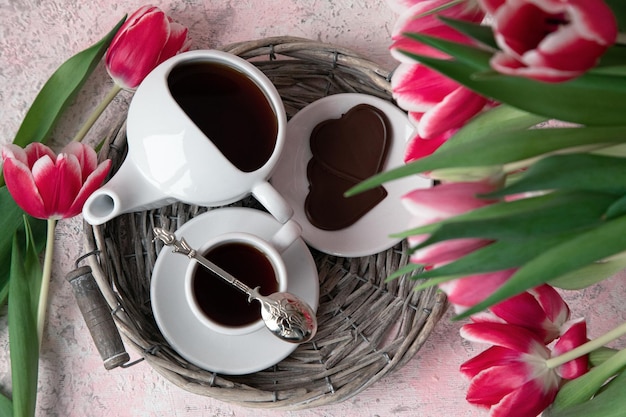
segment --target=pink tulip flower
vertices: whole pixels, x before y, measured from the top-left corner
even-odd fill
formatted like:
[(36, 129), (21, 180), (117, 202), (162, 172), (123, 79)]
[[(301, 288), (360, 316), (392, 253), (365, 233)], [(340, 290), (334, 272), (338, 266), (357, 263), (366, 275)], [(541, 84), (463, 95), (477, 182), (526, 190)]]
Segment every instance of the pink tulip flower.
[(489, 101), (483, 97), (460, 85), (454, 81), (420, 64), (413, 63), (401, 63), (394, 72), (391, 82), (394, 97), (400, 107), (408, 111), (410, 119), (417, 125), (417, 138), (424, 139), (434, 139), (453, 129), (457, 129), (485, 108)]
[(18, 206), (33, 217), (44, 219), (57, 219), (73, 217), (80, 213), (86, 200), (103, 182), (111, 167), (111, 160), (106, 160), (98, 165), (96, 152), (89, 146), (73, 141), (65, 147), (58, 156), (48, 147), (36, 141), (23, 148), (10, 144), (2, 148), (3, 172), (7, 188)]
[[(417, 135), (410, 141), (411, 155), (407, 159), (413, 160), (433, 152), (443, 143), (443, 139), (451, 136), (453, 132), (482, 110), (488, 104), (488, 100), (435, 71), (415, 62), (413, 58), (408, 57), (404, 52), (445, 59), (447, 55), (431, 47), (407, 37), (406, 33), (418, 33), (462, 43), (472, 42), (466, 36), (451, 28), (438, 19), (438, 15), (479, 23), (485, 15), (475, 2), (463, 2), (430, 14), (432, 10), (446, 5), (449, 0), (429, 0), (413, 2), (413, 7), (403, 8), (407, 2), (398, 0), (393, 2), (393, 9), (403, 10), (392, 32), (393, 43), (391, 47), (391, 55), (401, 62), (394, 72), (391, 82), (394, 97), (400, 107), (408, 111), (410, 119), (417, 125)], [(424, 143), (428, 140), (437, 140), (432, 143)]]
[(417, 224), (423, 225), (451, 217), (482, 207), (492, 204), (498, 200), (482, 198), (477, 196), (494, 192), (501, 184), (501, 178), (490, 178), (479, 181), (469, 182), (458, 182), (444, 183), (431, 188), (413, 190), (403, 197), (403, 202), (408, 210), (413, 214)]
[(579, 76), (597, 64), (600, 57), (616, 40), (618, 32), (616, 20), (610, 8), (601, 0), (479, 0), (483, 8), (493, 16), (493, 27), (497, 43), (503, 51), (495, 54), (491, 61), (491, 65), (495, 70), (506, 74), (525, 77), (550, 82), (565, 81)]
[(495, 322), (506, 323), (524, 327), (536, 334), (546, 343), (551, 342), (564, 333), (564, 329), (569, 328), (566, 324), (570, 317), (570, 309), (558, 292), (551, 285), (544, 284), (535, 288), (510, 298), (491, 307), (488, 312), (483, 312), (472, 316), (472, 320), (476, 322)]
[[(439, 284), (439, 288), (446, 294), (449, 301), (457, 314), (461, 314), (469, 308), (483, 301), (491, 295), (511, 277), (515, 271), (515, 269), (506, 270), (493, 272), (473, 275), (453, 280)], [(489, 322), (498, 322), (494, 319)]]
[[(448, 56), (436, 49), (406, 37), (406, 33), (417, 33), (462, 43), (470, 43), (469, 38), (442, 22), (438, 17), (441, 16), (478, 23), (484, 18), (485, 14), (475, 1), (469, 1), (461, 2), (450, 7), (445, 7), (451, 2), (447, 0), (425, 0), (414, 2), (413, 6), (403, 10), (395, 24), (392, 30), (392, 39), (391, 54), (401, 62), (413, 62), (410, 58), (406, 57), (401, 51), (438, 58), (444, 58)], [(443, 8), (435, 13), (431, 12), (439, 8)]]
[[(526, 328), (502, 323), (473, 323), (462, 326), (461, 335), (471, 341), (495, 345), (461, 365), (461, 372), (472, 380), (466, 397), (469, 403), (489, 408), (491, 417), (530, 417), (539, 415), (554, 399), (559, 389), (563, 377), (575, 378), (587, 372), (586, 358), (579, 358), (553, 369), (547, 366), (547, 360), (554, 355), (544, 344), (541, 338)], [(587, 341), (584, 323), (574, 326), (560, 338), (569, 349), (581, 345)], [(557, 354), (564, 353), (562, 349)]]
[[(586, 323), (583, 318), (569, 321), (562, 328), (562, 335), (557, 341), (554, 346), (552, 356), (557, 356), (565, 353), (587, 342), (588, 341)], [(589, 358), (587, 354), (578, 358), (565, 363), (557, 368), (557, 371), (562, 378), (570, 380), (574, 379), (586, 373), (589, 369)]]
[(403, 162), (408, 163), (430, 155), (434, 152), (459, 130), (457, 129), (451, 129), (431, 139), (424, 139), (417, 135), (410, 140), (406, 148)]
[(105, 58), (106, 67), (109, 74), (118, 86), (128, 90), (134, 90), (157, 65), (179, 53), (189, 50), (190, 44), (187, 38), (187, 28), (171, 20), (165, 13), (155, 6), (143, 6), (131, 15), (116, 34), (107, 51)]
[[(500, 179), (487, 179), (481, 181), (469, 182), (445, 183), (431, 188), (413, 190), (402, 197), (402, 202), (413, 216), (412, 226), (421, 226), (443, 220), (493, 203), (497, 200), (481, 199), (477, 195), (491, 192), (498, 188)], [(413, 252), (411, 258), (411, 262), (427, 265), (438, 265), (452, 261), (490, 243), (490, 240), (469, 238), (467, 239), (454, 239), (427, 246)], [(416, 235), (408, 238), (409, 245), (415, 246), (423, 242), (429, 236), (425, 235)]]

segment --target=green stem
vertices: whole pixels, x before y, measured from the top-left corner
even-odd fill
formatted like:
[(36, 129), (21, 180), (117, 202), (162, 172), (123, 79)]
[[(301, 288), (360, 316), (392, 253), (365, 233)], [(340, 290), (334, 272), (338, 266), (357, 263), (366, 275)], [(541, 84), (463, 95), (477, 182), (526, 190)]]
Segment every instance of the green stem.
[(47, 237), (43, 268), (42, 279), (39, 297), (37, 313), (37, 330), (39, 345), (41, 347), (45, 322), (48, 299), (49, 286), (51, 275), (54, 247), (55, 227), (58, 220), (52, 219), (48, 219), (47, 226)]
[(599, 337), (588, 342), (580, 346), (554, 358), (551, 358), (546, 361), (546, 366), (549, 368), (555, 368), (581, 356), (585, 355), (626, 334), (626, 321), (612, 330)]
[(89, 130), (100, 116), (106, 108), (120, 91), (121, 91), (121, 87), (116, 84), (114, 84), (112, 88), (102, 101), (94, 110), (74, 138), (73, 141), (80, 142), (85, 136)]

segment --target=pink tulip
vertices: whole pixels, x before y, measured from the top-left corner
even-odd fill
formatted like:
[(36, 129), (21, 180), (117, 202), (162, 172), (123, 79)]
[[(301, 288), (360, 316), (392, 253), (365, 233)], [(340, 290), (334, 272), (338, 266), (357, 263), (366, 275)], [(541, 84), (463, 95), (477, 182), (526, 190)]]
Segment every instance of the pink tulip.
[(116, 84), (127, 90), (134, 90), (155, 67), (167, 59), (181, 52), (187, 51), (190, 46), (187, 36), (187, 28), (171, 20), (165, 13), (155, 6), (143, 6), (131, 15), (116, 34), (107, 51), (105, 59), (106, 67), (108, 72)]
[[(429, 15), (430, 10), (447, 5), (448, 0), (426, 0), (415, 2), (414, 7), (407, 8), (399, 18), (392, 33), (393, 43), (391, 47), (391, 54), (402, 63), (394, 71), (391, 82), (394, 97), (400, 107), (408, 111), (410, 119), (417, 125), (417, 135), (410, 142), (412, 150), (410, 159), (426, 156), (433, 152), (443, 143), (442, 138), (451, 136), (453, 132), (482, 110), (488, 102), (485, 98), (471, 91), (448, 78), (408, 57), (405, 52), (444, 59), (448, 56), (434, 48), (407, 37), (406, 33), (418, 33), (462, 43), (470, 43), (469, 38), (446, 25), (438, 19), (438, 15), (474, 22), (480, 22), (485, 14), (472, 2), (463, 2)], [(406, 2), (395, 1), (394, 7), (401, 8)], [(438, 140), (433, 143), (424, 143), (428, 140)]]
[[(476, 195), (492, 192), (498, 187), (499, 180), (486, 179), (482, 181), (472, 182), (445, 183), (432, 188), (413, 190), (402, 197), (402, 202), (413, 216), (412, 226), (421, 226), (449, 218), (493, 203), (496, 200), (482, 199)], [(490, 243), (490, 240), (469, 238), (470, 239), (455, 239), (433, 244), (415, 251), (411, 257), (411, 262), (427, 265), (437, 265), (449, 262)], [(429, 236), (425, 235), (416, 235), (408, 238), (409, 245), (415, 246), (423, 242)]]
[(391, 85), (394, 96), (399, 106), (408, 111), (422, 114), (431, 109), (444, 100), (446, 96), (459, 87), (458, 83), (434, 71), (423, 65), (413, 62), (408, 63), (401, 63), (394, 71), (391, 81)]
[[(466, 36), (445, 24), (438, 18), (441, 16), (478, 23), (484, 18), (484, 13), (476, 2), (462, 2), (450, 7), (445, 7), (451, 2), (448, 0), (427, 0), (414, 2), (413, 6), (404, 10), (396, 22), (392, 31), (392, 39), (391, 54), (401, 62), (410, 62), (412, 60), (399, 51), (440, 58), (446, 56), (443, 52), (406, 37), (406, 33), (417, 33), (463, 43), (471, 42)], [(443, 8), (434, 13), (431, 12), (439, 8)]]
[(408, 163), (419, 159), (428, 156), (434, 152), (459, 130), (457, 129), (451, 129), (431, 139), (424, 139), (417, 135), (410, 140), (406, 148), (403, 162)]
[(422, 139), (434, 139), (452, 129), (460, 127), (477, 114), (488, 104), (488, 100), (444, 76), (420, 64), (412, 63), (401, 63), (394, 72), (391, 82), (394, 97), (400, 107), (408, 111), (411, 119), (417, 126), (418, 137)]
[(510, 298), (491, 307), (488, 312), (479, 313), (471, 317), (474, 322), (499, 322), (511, 324), (526, 328), (536, 334), (546, 343), (553, 341), (563, 333), (570, 316), (570, 309), (557, 291), (551, 286), (545, 284)]
[[(458, 314), (462, 313), (469, 308), (483, 301), (491, 295), (513, 275), (516, 269), (511, 269), (500, 271), (473, 275), (453, 280), (439, 284), (439, 288), (446, 293), (448, 300), (453, 306), (456, 313)], [(495, 319), (490, 322), (498, 322)]]
[[(573, 372), (566, 371), (569, 377), (575, 378), (587, 371), (586, 367), (581, 365), (587, 359), (577, 359), (555, 369), (547, 367), (547, 360), (553, 355), (538, 335), (523, 327), (500, 323), (473, 323), (462, 326), (461, 335), (471, 341), (492, 344), (493, 346), (461, 365), (461, 372), (472, 379), (466, 398), (470, 403), (489, 408), (491, 417), (530, 417), (539, 415), (554, 399), (560, 386), (563, 375), (563, 369), (573, 369)], [(576, 347), (586, 342), (586, 335), (582, 326), (574, 326), (572, 331), (563, 335), (562, 339), (567, 341), (567, 348)], [(577, 363), (576, 367), (569, 364), (573, 362)]]
[(423, 225), (451, 217), (482, 207), (492, 204), (498, 200), (477, 197), (481, 195), (493, 192), (500, 186), (501, 178), (469, 182), (460, 182), (444, 183), (431, 188), (414, 190), (406, 194), (402, 200), (406, 208), (413, 214), (416, 225)]
[(6, 185), (17, 205), (33, 217), (45, 219), (57, 219), (73, 217), (80, 213), (86, 200), (103, 182), (111, 167), (111, 161), (107, 160), (98, 165), (96, 152), (90, 147), (81, 143), (73, 142), (67, 145), (58, 156), (48, 147), (37, 142), (30, 144), (23, 149), (13, 144), (7, 145), (2, 149), (3, 171)]
[[(563, 326), (562, 335), (555, 344), (553, 350), (553, 356), (557, 356), (567, 352), (579, 346), (588, 341), (587, 335), (586, 322), (581, 318), (579, 319), (570, 321)], [(588, 355), (584, 355), (576, 359), (569, 361), (557, 368), (557, 371), (562, 378), (570, 380), (578, 377), (586, 373), (589, 368), (589, 364)]]
[(479, 0), (484, 9), (493, 16), (493, 27), (496, 40), (502, 51), (494, 55), (491, 64), (494, 69), (505, 74), (520, 76), (551, 82), (565, 81), (577, 77), (597, 64), (600, 57), (616, 40), (618, 31), (616, 20), (610, 8), (601, 0)]

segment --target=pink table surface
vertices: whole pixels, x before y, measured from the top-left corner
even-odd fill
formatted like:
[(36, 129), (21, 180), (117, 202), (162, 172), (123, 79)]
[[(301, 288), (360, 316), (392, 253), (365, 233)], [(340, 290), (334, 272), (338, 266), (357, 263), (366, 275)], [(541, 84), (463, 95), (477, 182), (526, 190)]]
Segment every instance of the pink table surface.
[[(48, 320), (41, 352), (37, 416), (303, 416), (482, 416), (488, 413), (467, 404), (464, 398), (468, 383), (458, 372), (458, 365), (481, 351), (483, 347), (463, 341), (457, 333), (462, 323), (450, 321), (451, 313), (442, 319), (424, 346), (409, 363), (358, 395), (338, 404), (302, 411), (282, 411), (249, 409), (189, 393), (171, 384), (144, 362), (126, 369), (105, 370), (82, 319), (70, 288), (64, 277), (74, 266), (74, 261), (82, 252), (82, 223), (80, 218), (62, 221), (58, 224)], [(395, 65), (388, 53), (389, 35), (396, 18), (383, 1), (331, 0), (276, 0), (204, 1), (183, 0), (177, 2), (155, 1), (176, 20), (189, 27), (194, 49), (271, 36), (293, 35), (349, 47), (390, 68)], [(65, 59), (95, 42), (124, 15), (143, 5), (142, 1), (78, 0), (0, 0), (0, 143), (10, 143), (33, 99), (47, 78)], [(565, 294), (575, 315), (587, 317), (591, 336), (597, 336), (626, 319), (626, 308), (622, 302), (626, 273), (582, 291)], [(52, 145), (58, 149), (67, 142), (110, 87), (106, 72), (101, 65), (84, 88), (70, 112), (54, 132)], [(88, 136), (87, 141), (92, 144), (102, 137), (128, 104), (130, 94), (120, 94)], [(0, 391), (10, 392), (9, 351), (5, 308), (0, 314)], [(140, 356), (131, 350), (131, 358)]]

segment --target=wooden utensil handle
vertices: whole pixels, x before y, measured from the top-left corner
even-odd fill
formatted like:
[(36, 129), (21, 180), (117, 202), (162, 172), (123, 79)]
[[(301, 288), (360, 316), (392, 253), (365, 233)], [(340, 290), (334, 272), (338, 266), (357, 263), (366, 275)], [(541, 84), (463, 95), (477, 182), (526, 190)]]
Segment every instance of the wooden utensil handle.
[(72, 286), (77, 303), (94, 342), (102, 358), (105, 368), (109, 370), (128, 362), (130, 358), (125, 348), (109, 307), (97, 284), (89, 266), (84, 266), (76, 269), (67, 274), (66, 279)]

